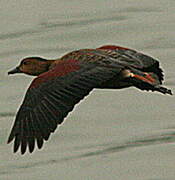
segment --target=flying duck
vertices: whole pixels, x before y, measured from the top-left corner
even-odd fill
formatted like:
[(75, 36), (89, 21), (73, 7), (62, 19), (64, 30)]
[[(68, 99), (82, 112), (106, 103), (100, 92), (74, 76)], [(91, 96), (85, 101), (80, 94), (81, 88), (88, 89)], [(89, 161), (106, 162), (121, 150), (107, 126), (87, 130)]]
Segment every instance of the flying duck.
[(22, 154), (26, 153), (27, 146), (31, 154), (33, 151), (36, 143), (39, 149), (43, 147), (43, 142), (49, 139), (50, 134), (54, 132), (57, 126), (61, 124), (70, 111), (72, 111), (75, 105), (86, 96), (95, 88), (106, 89), (119, 89), (133, 86), (141, 90), (149, 90), (172, 95), (171, 90), (161, 86), (163, 79), (163, 74), (158, 61), (151, 57), (131, 49), (113, 45), (107, 45), (94, 49), (82, 49), (71, 52), (58, 59), (50, 60), (39, 57), (30, 57), (24, 58), (16, 68), (8, 72), (8, 74), (23, 73), (30, 75), (37, 76), (30, 85), (26, 93), (24, 100), (17, 113), (15, 121), (8, 139), (8, 144), (14, 139), (14, 153), (20, 148)]

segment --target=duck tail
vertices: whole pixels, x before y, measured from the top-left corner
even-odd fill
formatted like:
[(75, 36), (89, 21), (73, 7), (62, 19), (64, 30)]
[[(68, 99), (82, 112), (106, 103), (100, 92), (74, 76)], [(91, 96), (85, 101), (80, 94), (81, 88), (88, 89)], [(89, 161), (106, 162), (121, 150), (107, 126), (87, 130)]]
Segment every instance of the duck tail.
[(172, 95), (172, 91), (171, 90), (164, 87), (160, 86), (161, 83), (157, 74), (150, 72), (144, 72), (134, 69), (130, 69), (129, 77), (127, 78), (133, 85), (134, 86), (142, 90), (145, 90), (150, 91), (148, 90), (155, 91), (160, 92), (160, 93)]

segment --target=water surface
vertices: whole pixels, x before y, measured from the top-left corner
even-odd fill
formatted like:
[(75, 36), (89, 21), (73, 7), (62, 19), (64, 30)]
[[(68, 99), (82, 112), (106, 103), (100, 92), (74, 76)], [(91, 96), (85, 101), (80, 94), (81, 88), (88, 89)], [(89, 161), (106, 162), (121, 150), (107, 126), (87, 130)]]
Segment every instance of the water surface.
[(151, 55), (160, 60), (162, 66), (165, 72), (165, 84), (175, 92), (174, 80), (175, 58), (175, 26), (174, 22), (175, 16), (175, 2), (170, 0), (134, 0), (118, 0), (104, 1), (93, 0), (85, 1), (75, 0), (71, 1), (65, 0), (52, 0), (48, 1), (40, 0), (29, 0), (7, 1), (2, 0), (0, 3), (1, 20), (0, 40), (1, 44), (0, 55), (1, 59), (0, 80), (1, 84), (0, 89), (1, 94), (0, 99), (0, 118), (1, 122), (0, 131), (0, 144), (1, 148), (0, 159), (1, 164), (0, 173), (0, 179), (4, 180), (32, 180), (62, 179), (71, 180), (85, 179), (90, 180), (105, 179), (112, 180), (116, 179), (123, 180), (171, 180), (175, 179), (175, 142), (175, 111), (174, 107), (175, 98), (155, 93), (142, 92), (134, 88), (116, 91), (112, 90), (96, 90), (92, 92), (90, 96), (80, 103), (66, 119), (65, 123), (51, 137), (42, 150), (37, 150), (31, 155), (28, 153), (22, 157), (20, 153), (12, 154), (12, 144), (7, 146), (6, 141), (17, 110), (22, 100), (26, 90), (33, 77), (23, 76), (25, 75), (7, 76), (7, 71), (19, 63), (19, 60), (24, 57), (38, 55), (48, 58), (55, 58), (75, 49), (86, 48), (94, 48), (106, 44), (116, 44), (133, 48)]

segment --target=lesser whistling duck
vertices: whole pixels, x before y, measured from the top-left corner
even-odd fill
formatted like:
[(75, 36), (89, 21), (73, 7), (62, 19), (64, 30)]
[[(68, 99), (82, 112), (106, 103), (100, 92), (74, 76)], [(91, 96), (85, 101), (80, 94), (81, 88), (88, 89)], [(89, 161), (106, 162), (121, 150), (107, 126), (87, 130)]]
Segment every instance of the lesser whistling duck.
[(48, 140), (50, 134), (54, 132), (57, 126), (62, 123), (64, 119), (77, 103), (87, 95), (94, 88), (111, 88), (116, 89), (134, 86), (142, 90), (158, 91), (164, 94), (172, 94), (171, 90), (161, 86), (163, 78), (163, 73), (159, 66), (159, 62), (151, 57), (127, 48), (125, 48), (118, 46), (108, 45), (95, 49), (83, 49), (71, 52), (56, 60), (48, 60), (38, 57), (30, 57), (23, 59), (18, 67), (8, 72), (8, 74), (21, 73), (37, 76), (33, 81), (28, 89), (23, 102), (16, 116), (15, 122), (11, 131), (8, 141), (9, 144), (14, 138), (14, 152), (16, 152), (21, 145), (21, 153), (24, 154), (28, 145), (29, 153), (33, 152), (36, 140), (39, 150), (43, 145), (44, 140)]

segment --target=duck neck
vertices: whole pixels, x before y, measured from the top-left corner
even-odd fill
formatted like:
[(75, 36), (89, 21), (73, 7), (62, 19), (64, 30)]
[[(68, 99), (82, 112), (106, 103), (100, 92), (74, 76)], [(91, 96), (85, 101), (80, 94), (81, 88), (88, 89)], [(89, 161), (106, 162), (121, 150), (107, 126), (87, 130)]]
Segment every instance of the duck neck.
[(53, 64), (54, 64), (55, 60), (47, 60), (47, 65), (49, 70), (50, 68)]
[(48, 60), (46, 61), (47, 67), (48, 70), (52, 68), (55, 63), (56, 60)]
[(47, 62), (47, 69), (49, 70), (53, 68), (59, 63), (61, 59), (54, 59), (50, 60), (47, 60), (46, 64)]

